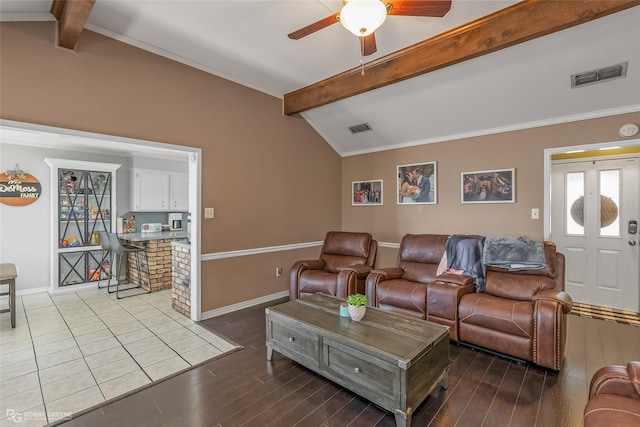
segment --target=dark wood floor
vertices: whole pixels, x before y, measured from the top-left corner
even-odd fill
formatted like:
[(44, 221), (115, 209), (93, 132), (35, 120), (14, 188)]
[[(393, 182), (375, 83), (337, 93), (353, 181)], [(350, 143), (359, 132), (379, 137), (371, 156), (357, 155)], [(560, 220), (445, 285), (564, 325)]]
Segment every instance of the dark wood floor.
[[(395, 420), (391, 414), (276, 353), (272, 362), (266, 361), (264, 305), (204, 321), (207, 326), (242, 345), (243, 349), (66, 422), (65, 426), (339, 426), (395, 426)], [(630, 360), (640, 360), (640, 327), (620, 324), (570, 315), (565, 363), (560, 373), (518, 363), (465, 347), (451, 344), (449, 386), (446, 391), (437, 388), (414, 413), (413, 426), (582, 426), (582, 416), (591, 376), (600, 367), (607, 364), (625, 364)]]

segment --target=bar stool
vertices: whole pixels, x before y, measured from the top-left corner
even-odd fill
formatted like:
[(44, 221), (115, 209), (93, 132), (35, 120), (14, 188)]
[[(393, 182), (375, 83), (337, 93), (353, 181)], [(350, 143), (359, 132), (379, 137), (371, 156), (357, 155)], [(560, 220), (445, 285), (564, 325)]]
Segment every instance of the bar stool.
[[(110, 248), (113, 254), (120, 257), (116, 274), (116, 297), (119, 299), (151, 292), (151, 279), (149, 265), (149, 261), (144, 248), (123, 244), (115, 233), (109, 233)], [(122, 289), (127, 290), (142, 288), (142, 275), (140, 259), (139, 257), (141, 252), (145, 253), (146, 261), (146, 272), (149, 282), (149, 289), (144, 292), (122, 296), (119, 295), (120, 289), (120, 271), (121, 273), (123, 259), (128, 257), (129, 254), (133, 254), (136, 262), (136, 268), (138, 279), (138, 283), (136, 284), (130, 281), (129, 284), (137, 285)]]
[[(109, 235), (106, 231), (97, 231), (96, 233), (99, 239), (100, 245), (106, 253), (102, 258), (101, 263), (100, 269), (104, 272), (103, 265), (105, 260), (108, 259), (109, 265), (109, 271), (105, 273), (107, 273), (108, 277), (107, 286), (106, 286), (108, 293), (114, 293), (115, 291), (110, 291), (110, 284), (112, 276), (113, 268), (113, 253), (110, 242)], [(101, 280), (98, 283), (98, 288), (101, 289), (105, 288), (105, 286), (100, 286)]]
[(8, 284), (9, 288), (8, 292), (0, 293), (0, 297), (1, 296), (9, 295), (9, 308), (7, 309), (0, 310), (0, 313), (11, 312), (11, 327), (15, 328), (16, 307), (15, 300), (15, 280), (17, 276), (17, 270), (15, 265), (11, 263), (0, 263), (0, 285)]

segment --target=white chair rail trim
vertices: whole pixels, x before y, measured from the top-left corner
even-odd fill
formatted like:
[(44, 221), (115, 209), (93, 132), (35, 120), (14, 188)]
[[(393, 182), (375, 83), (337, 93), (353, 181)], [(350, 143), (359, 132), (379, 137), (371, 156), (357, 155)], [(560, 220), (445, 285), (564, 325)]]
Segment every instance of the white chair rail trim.
[(315, 247), (322, 246), (324, 242), (322, 241), (316, 241), (314, 242), (310, 242), (286, 245), (257, 248), (238, 250), (203, 254), (201, 258), (202, 261), (207, 261), (245, 256), (249, 256), (282, 251), (293, 250)]

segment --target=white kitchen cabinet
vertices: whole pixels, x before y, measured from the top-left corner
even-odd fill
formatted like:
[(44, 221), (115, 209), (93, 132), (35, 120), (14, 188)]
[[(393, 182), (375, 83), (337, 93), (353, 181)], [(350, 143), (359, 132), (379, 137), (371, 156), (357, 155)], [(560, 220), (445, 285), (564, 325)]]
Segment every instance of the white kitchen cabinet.
[(167, 172), (137, 169), (133, 169), (131, 175), (132, 189), (131, 193), (132, 197), (132, 210), (137, 211), (168, 211), (170, 204), (170, 176)]
[(132, 187), (132, 201), (131, 205), (133, 211), (152, 211), (156, 212), (171, 211), (188, 211), (189, 200), (188, 191), (188, 175), (183, 173), (141, 169), (132, 169), (131, 177)]
[(188, 174), (178, 173), (171, 173), (170, 183), (171, 187), (170, 195), (171, 197), (171, 210), (184, 211), (189, 211), (189, 199)]

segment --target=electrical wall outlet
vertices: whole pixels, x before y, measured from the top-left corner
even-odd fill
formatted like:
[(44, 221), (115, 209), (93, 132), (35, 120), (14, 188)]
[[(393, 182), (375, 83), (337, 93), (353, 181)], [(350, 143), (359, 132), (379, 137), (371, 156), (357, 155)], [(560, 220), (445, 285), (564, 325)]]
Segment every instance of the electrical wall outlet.
[(204, 211), (204, 215), (205, 219), (210, 219), (214, 218), (214, 208), (205, 208)]
[(276, 277), (281, 277), (283, 273), (283, 268), (281, 267), (276, 267), (275, 272)]

